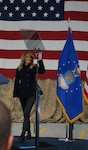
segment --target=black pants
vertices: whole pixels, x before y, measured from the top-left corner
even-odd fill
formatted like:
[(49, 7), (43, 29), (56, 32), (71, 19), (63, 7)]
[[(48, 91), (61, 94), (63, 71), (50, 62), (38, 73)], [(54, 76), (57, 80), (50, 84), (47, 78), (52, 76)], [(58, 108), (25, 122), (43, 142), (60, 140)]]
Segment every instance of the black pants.
[(31, 132), (30, 129), (30, 113), (33, 105), (35, 101), (35, 96), (33, 96), (29, 98), (20, 98), (21, 105), (23, 110), (24, 119), (23, 123), (23, 127), (22, 131), (25, 135), (25, 133), (27, 130), (29, 134)]

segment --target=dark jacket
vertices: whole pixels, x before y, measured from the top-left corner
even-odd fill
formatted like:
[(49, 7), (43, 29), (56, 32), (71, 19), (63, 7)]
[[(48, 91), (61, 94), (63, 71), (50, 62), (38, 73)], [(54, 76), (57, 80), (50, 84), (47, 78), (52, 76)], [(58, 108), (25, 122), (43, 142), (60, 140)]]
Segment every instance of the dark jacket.
[[(36, 91), (36, 77), (37, 65), (34, 65), (32, 69), (30, 69), (29, 65), (27, 66), (24, 65), (22, 69), (19, 71), (17, 67), (16, 72), (16, 76), (14, 86), (13, 97), (26, 98), (30, 97), (35, 95)], [(38, 73), (42, 74), (43, 72), (44, 74), (45, 70), (44, 65), (42, 60), (39, 60), (38, 63)]]

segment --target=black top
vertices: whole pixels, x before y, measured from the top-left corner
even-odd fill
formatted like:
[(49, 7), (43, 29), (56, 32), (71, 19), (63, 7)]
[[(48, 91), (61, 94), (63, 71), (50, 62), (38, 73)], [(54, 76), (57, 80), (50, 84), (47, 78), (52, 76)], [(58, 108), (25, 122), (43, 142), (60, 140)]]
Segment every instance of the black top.
[[(17, 67), (16, 72), (16, 76), (14, 86), (13, 97), (26, 98), (30, 97), (35, 95), (36, 91), (36, 77), (37, 65), (34, 65), (32, 69), (29, 68), (30, 64), (26, 66), (24, 65), (22, 69), (20, 70), (19, 71)], [(39, 60), (38, 63), (38, 73), (42, 74), (43, 73), (45, 72), (45, 68), (42, 60)]]

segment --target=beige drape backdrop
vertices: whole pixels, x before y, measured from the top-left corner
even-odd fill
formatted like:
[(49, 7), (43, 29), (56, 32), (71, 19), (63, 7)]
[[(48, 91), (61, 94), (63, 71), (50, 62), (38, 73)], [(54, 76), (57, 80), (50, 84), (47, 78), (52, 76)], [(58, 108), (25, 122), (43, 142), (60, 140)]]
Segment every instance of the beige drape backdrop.
[[(65, 118), (61, 109), (56, 99), (56, 80), (47, 79), (41, 80), (39, 78), (38, 82), (41, 88), (42, 88), (43, 94), (42, 96), (41, 94), (40, 101), (40, 121), (45, 123), (49, 122), (50, 123), (55, 122), (53, 123), (58, 122), (65, 122)], [(18, 104), (14, 104), (13, 99), (13, 93), (14, 79), (9, 79), (9, 83), (8, 84), (0, 85), (0, 100), (4, 102), (9, 108), (11, 110), (12, 122), (22, 122), (23, 120), (23, 116), (21, 106), (19, 101), (18, 99)], [(83, 122), (88, 122), (88, 105), (83, 99), (83, 107), (84, 115), (79, 119)], [(34, 105), (32, 110), (31, 113), (31, 122), (35, 122), (36, 107), (35, 106), (37, 105)], [(83, 80), (82, 83), (82, 89), (83, 91), (84, 84)]]

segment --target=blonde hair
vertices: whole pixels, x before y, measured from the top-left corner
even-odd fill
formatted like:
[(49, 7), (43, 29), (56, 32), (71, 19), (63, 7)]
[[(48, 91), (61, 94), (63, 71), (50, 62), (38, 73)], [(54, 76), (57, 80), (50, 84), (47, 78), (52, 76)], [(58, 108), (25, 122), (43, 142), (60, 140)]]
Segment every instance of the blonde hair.
[(32, 59), (30, 65), (31, 70), (32, 69), (34, 65), (34, 56), (32, 55), (33, 54), (27, 51), (22, 54), (20, 64), (18, 66), (18, 70), (21, 70), (22, 69), (25, 62), (25, 59), (27, 55), (31, 55), (30, 56)]

